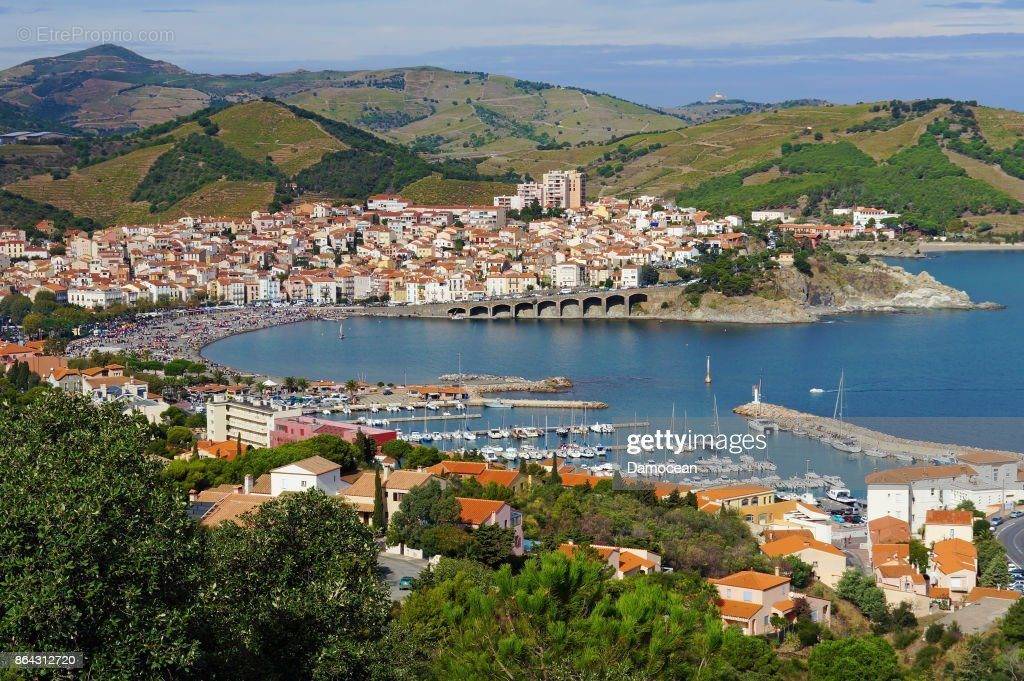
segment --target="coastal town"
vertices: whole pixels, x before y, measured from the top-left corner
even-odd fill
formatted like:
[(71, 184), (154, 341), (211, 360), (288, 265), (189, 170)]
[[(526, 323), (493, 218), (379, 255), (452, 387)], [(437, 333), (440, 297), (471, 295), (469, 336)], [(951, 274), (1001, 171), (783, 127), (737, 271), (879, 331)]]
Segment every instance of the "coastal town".
[(0, 64), (0, 681), (85, 679), (159, 681), (1018, 681), (1024, 679), (1024, 362), (1018, 347), (1024, 330), (1024, 112), (1013, 52), (1024, 32), (1021, 2), (865, 3), (601, 3), (320, 3), (315, 7), (184, 1), (173, 7), (52, 0), (45, 10), (8, 2)]
[[(717, 218), (698, 208), (676, 206), (673, 201), (649, 195), (626, 201), (611, 197), (585, 201), (586, 175), (574, 170), (545, 172), (542, 182), (519, 183), (516, 196), (496, 196), (492, 206), (417, 206), (395, 194), (371, 196), (363, 205), (303, 203), (277, 213), (254, 212), (247, 221), (198, 215), (160, 224), (120, 225), (88, 234), (78, 229), (55, 235), (52, 224), (40, 223), (32, 231), (0, 227), (0, 296), (51, 294), (57, 302), (94, 310), (140, 303), (211, 301), (242, 305), (300, 302), (321, 305), (368, 302), (407, 305), (512, 297), (543, 290), (567, 293), (583, 289), (635, 288), (659, 283), (659, 272), (691, 265), (707, 252), (745, 252), (749, 235), (739, 230), (746, 224), (773, 225), (772, 239), (791, 236), (793, 244), (813, 250), (821, 241), (892, 241), (900, 232), (898, 216), (876, 208), (837, 208), (830, 223), (800, 221), (791, 211), (759, 210), (744, 218), (733, 214)], [(778, 254), (780, 265), (793, 266), (793, 251)]]

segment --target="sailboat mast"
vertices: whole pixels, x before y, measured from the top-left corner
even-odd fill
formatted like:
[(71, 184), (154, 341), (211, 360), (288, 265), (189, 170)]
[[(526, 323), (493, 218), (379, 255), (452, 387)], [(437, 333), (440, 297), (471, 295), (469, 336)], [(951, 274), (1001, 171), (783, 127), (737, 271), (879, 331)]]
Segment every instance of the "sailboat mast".
[(706, 355), (706, 372), (704, 380), (705, 384), (712, 384), (712, 379), (710, 363), (710, 355)]

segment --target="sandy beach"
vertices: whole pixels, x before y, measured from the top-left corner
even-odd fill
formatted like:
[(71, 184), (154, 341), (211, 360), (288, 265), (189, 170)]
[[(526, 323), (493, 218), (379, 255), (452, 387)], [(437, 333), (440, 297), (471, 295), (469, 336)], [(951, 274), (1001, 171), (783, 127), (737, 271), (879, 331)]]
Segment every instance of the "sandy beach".
[(201, 357), (201, 351), (206, 345), (227, 337), (280, 325), (320, 319), (337, 320), (346, 316), (346, 309), (338, 307), (282, 307), (278, 308), (249, 308), (209, 311), (198, 309), (170, 311), (162, 317), (140, 319), (122, 326), (104, 336), (77, 339), (70, 344), (67, 351), (69, 356), (84, 356), (95, 350), (120, 349), (147, 354), (155, 359), (166, 361), (181, 358), (204, 363), (212, 367), (219, 366)]

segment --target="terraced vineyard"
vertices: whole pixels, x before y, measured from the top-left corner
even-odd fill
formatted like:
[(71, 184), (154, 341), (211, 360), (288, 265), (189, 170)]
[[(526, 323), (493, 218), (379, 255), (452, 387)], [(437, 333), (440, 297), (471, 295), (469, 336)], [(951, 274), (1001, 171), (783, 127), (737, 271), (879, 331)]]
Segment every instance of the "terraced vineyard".
[(185, 215), (213, 215), (231, 218), (247, 218), (254, 208), (263, 208), (269, 204), (274, 194), (274, 182), (218, 180), (203, 187), (162, 214), (157, 218), (170, 220)]
[(104, 223), (128, 223), (153, 221), (146, 202), (133, 202), (130, 198), (135, 188), (158, 157), (171, 148), (170, 143), (141, 149), (98, 164), (74, 171), (65, 179), (55, 180), (49, 175), (40, 175), (8, 185), (5, 189), (43, 203), (48, 203), (83, 217), (89, 217)]
[[(586, 167), (588, 174), (588, 193), (592, 195), (658, 193), (670, 193), (681, 188), (695, 185), (711, 176), (744, 168), (778, 155), (781, 144), (786, 141), (808, 140), (813, 133), (821, 133), (824, 140), (840, 139), (850, 125), (867, 120), (874, 116), (867, 104), (848, 106), (826, 106), (785, 109), (718, 120), (697, 126), (664, 132), (632, 135), (614, 143), (548, 151), (530, 150), (495, 154), (480, 166), (480, 171), (495, 174), (512, 170), (537, 176), (547, 170), (559, 167)], [(661, 144), (656, 150), (627, 159), (631, 151)]]
[(347, 149), (345, 144), (325, 132), (313, 121), (296, 117), (286, 109), (270, 102), (258, 101), (236, 105), (218, 113), (210, 118), (221, 128), (216, 138), (249, 158), (261, 160), (268, 156), (286, 175), (291, 175), (319, 161), (325, 153)]
[(469, 181), (445, 179), (437, 175), (431, 175), (403, 188), (401, 192), (403, 197), (419, 204), (433, 205), (492, 205), (493, 196), (515, 194), (516, 184), (480, 181)]

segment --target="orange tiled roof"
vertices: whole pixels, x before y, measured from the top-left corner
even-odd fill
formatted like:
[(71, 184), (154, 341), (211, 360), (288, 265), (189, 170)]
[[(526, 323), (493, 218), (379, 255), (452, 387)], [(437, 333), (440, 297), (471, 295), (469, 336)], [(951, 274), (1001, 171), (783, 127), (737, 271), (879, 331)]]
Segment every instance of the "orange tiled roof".
[(742, 571), (727, 576), (720, 579), (709, 579), (708, 581), (715, 584), (719, 584), (732, 587), (752, 589), (763, 591), (789, 582), (790, 578), (752, 571)]
[(932, 548), (935, 566), (947, 575), (957, 571), (966, 570), (974, 571), (976, 567), (977, 552), (973, 544), (962, 539), (952, 538), (936, 542)]
[(898, 518), (890, 516), (884, 516), (879, 518), (869, 521), (868, 526), (870, 541), (873, 543), (909, 543), (910, 539), (910, 528), (909, 523)]
[(773, 604), (772, 608), (782, 613), (786, 613), (792, 610), (797, 606), (794, 600), (788, 598), (777, 602)]
[(460, 506), (460, 520), (465, 523), (472, 525), (479, 525), (487, 521), (491, 516), (499, 511), (506, 503), (502, 501), (481, 499), (461, 498), (456, 498)]
[(521, 475), (517, 470), (501, 470), (488, 468), (476, 476), (476, 478), (480, 484), (485, 486), (490, 483), (494, 483), (506, 487), (511, 487)]
[(992, 465), (1010, 463), (1021, 463), (1021, 457), (1010, 452), (980, 451), (977, 450), (964, 453), (957, 456), (958, 459), (969, 464)]
[(807, 549), (812, 549), (842, 557), (846, 555), (835, 546), (798, 534), (791, 534), (787, 536), (765, 544), (761, 548), (763, 553), (769, 556), (776, 557), (788, 555)]
[(924, 577), (912, 566), (908, 563), (902, 562), (880, 565), (876, 568), (883, 577), (890, 579), (905, 577), (910, 577), (911, 581), (916, 584), (924, 584)]
[(749, 496), (772, 493), (773, 489), (756, 485), (733, 485), (729, 486), (710, 488), (699, 492), (698, 496), (708, 501), (724, 501)]
[(965, 464), (937, 465), (931, 465), (913, 466), (874, 472), (864, 477), (867, 484), (903, 484), (925, 480), (937, 479), (976, 474), (976, 470)]
[(996, 598), (1016, 601), (1021, 598), (1021, 594), (1017, 592), (1013, 591), (979, 586), (972, 589), (965, 599), (966, 602), (975, 602), (985, 598)]
[(465, 475), (478, 475), (487, 469), (487, 464), (483, 462), (445, 460), (427, 468), (426, 471), (438, 475), (446, 474)]
[(973, 525), (973, 515), (970, 511), (964, 510), (931, 509), (926, 512), (926, 524), (959, 525)]
[(756, 615), (762, 607), (760, 604), (740, 601), (721, 599), (717, 599), (716, 603), (722, 616), (725, 617), (748, 620)]
[(871, 557), (872, 565), (878, 565), (886, 562), (897, 561), (907, 561), (909, 558), (909, 544), (905, 543), (878, 543), (871, 546)]

